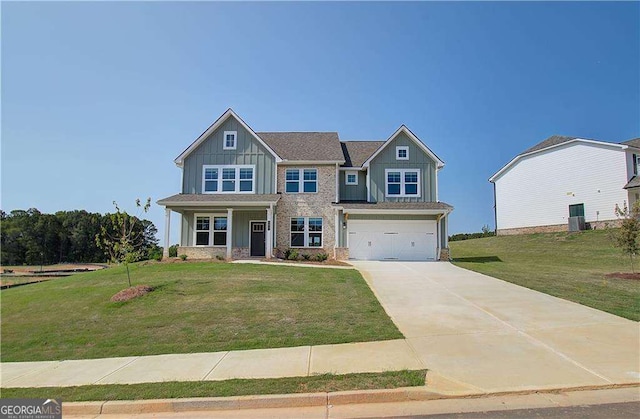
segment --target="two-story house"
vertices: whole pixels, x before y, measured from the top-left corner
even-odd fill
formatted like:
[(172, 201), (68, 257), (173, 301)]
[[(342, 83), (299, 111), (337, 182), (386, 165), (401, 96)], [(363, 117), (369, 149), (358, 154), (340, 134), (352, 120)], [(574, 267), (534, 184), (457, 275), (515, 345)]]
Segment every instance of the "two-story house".
[(568, 231), (570, 218), (576, 217), (584, 221), (578, 228), (601, 228), (608, 224), (614, 225), (618, 222), (614, 209), (616, 205), (631, 205), (640, 198), (640, 178), (638, 174), (640, 158), (640, 138), (620, 143), (614, 143), (576, 137), (554, 135), (517, 155), (488, 180), (494, 184), (496, 227), (498, 235), (545, 232)]
[(295, 249), (302, 254), (326, 253), (330, 258), (423, 260), (448, 258), (447, 223), (452, 207), (438, 200), (438, 172), (445, 164), (403, 124), (387, 141), (341, 141), (336, 132), (255, 132), (230, 108), (174, 160), (182, 170), (182, 193), (157, 201), (166, 208), (165, 258), (168, 254), (171, 212), (179, 213), (181, 222), (179, 254), (185, 254), (190, 258), (214, 258), (282, 257), (286, 249)]

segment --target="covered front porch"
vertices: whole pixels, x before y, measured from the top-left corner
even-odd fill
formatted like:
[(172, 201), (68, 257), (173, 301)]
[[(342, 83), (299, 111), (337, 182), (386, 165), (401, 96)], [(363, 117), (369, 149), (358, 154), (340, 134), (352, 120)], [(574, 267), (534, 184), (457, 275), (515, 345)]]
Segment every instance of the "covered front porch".
[(172, 212), (180, 214), (180, 233), (178, 255), (185, 255), (190, 259), (236, 259), (253, 257), (270, 259), (273, 255), (275, 228), (275, 210), (279, 195), (231, 194), (179, 194), (158, 201), (158, 204), (165, 207), (165, 236), (163, 257), (167, 258), (170, 244), (171, 218)]

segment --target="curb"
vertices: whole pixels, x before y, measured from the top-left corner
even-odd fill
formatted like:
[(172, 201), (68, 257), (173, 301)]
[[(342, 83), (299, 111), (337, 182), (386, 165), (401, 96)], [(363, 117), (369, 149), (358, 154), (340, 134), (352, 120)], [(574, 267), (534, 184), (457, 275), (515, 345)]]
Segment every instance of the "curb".
[(125, 401), (109, 401), (73, 402), (63, 403), (63, 415), (137, 414), (154, 413), (248, 409), (309, 407), (355, 404), (421, 401), (448, 399), (483, 398), (492, 396), (511, 395), (522, 395), (538, 393), (551, 393), (640, 387), (640, 383), (629, 383), (625, 384), (616, 384), (589, 386), (523, 390), (495, 392), (449, 392), (445, 393), (437, 392), (427, 387), (409, 387), (384, 390), (366, 390), (276, 395), (235, 396), (227, 397), (169, 399)]

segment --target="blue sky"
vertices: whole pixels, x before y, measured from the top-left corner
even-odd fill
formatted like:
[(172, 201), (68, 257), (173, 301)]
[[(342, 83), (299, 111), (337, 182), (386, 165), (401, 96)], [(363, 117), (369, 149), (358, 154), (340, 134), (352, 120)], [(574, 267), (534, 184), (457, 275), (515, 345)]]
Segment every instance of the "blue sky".
[[(131, 211), (136, 197), (156, 200), (179, 192), (181, 175), (172, 160), (230, 106), (256, 131), (337, 131), (343, 140), (385, 139), (404, 123), (447, 163), (439, 178), (440, 199), (456, 207), (450, 221), (450, 233), (478, 231), (486, 224), (494, 228), (492, 185), (486, 180), (516, 154), (555, 133), (617, 142), (640, 136), (640, 3), (549, 2), (303, 3), (111, 3), (105, 2), (3, 3), (2, 8), (2, 81), (1, 208), (6, 211), (35, 207), (44, 212), (79, 209), (97, 212), (113, 211), (112, 200)], [(163, 236), (164, 208), (154, 205), (148, 215)], [(172, 242), (177, 242), (178, 216), (173, 215)]]

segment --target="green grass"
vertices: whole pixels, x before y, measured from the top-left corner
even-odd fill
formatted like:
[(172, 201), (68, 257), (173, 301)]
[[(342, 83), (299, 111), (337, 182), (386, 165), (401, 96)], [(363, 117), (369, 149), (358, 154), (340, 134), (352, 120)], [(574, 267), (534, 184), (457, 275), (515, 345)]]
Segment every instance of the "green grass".
[(133, 285), (145, 284), (157, 287), (151, 294), (123, 303), (109, 302), (110, 296), (127, 287), (126, 274), (122, 267), (113, 268), (1, 291), (2, 339), (2, 362), (73, 359), (177, 353), (204, 352), (341, 343), (402, 338), (401, 334), (386, 314), (357, 270), (348, 270), (217, 263), (188, 263), (156, 264), (132, 266)]
[(529, 288), (572, 301), (636, 321), (640, 320), (640, 280), (606, 278), (604, 274), (618, 272), (630, 272), (631, 268), (628, 257), (624, 257), (619, 249), (613, 247), (607, 231), (597, 230), (578, 233), (555, 233), (496, 237), (450, 242), (450, 248), (456, 265)]
[(337, 375), (328, 374), (315, 376), (272, 379), (238, 379), (221, 381), (172, 382), (124, 385), (94, 385), (71, 387), (26, 388), (10, 388), (2, 389), (2, 398), (50, 398), (61, 399), (65, 402), (82, 401), (133, 400), (196, 397), (219, 397), (248, 395), (329, 392), (351, 390), (386, 389), (425, 385), (426, 370), (405, 371)]

